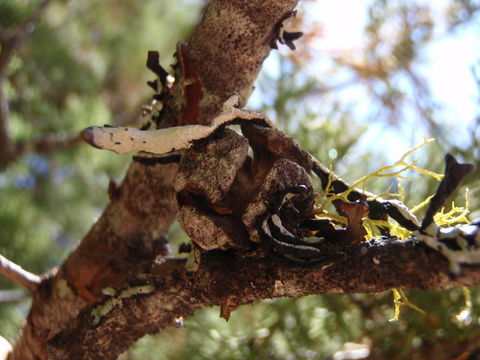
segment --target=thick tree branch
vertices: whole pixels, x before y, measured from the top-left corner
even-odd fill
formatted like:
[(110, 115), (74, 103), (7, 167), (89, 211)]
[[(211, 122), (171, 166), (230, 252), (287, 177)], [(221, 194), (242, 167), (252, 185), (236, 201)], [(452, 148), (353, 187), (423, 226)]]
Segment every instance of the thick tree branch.
[(186, 272), (184, 261), (177, 259), (169, 259), (153, 269), (151, 274), (139, 276), (130, 282), (130, 286), (149, 285), (154, 287), (151, 292), (122, 298), (95, 324), (93, 313), (101, 304), (105, 304), (109, 299), (85, 308), (65, 329), (51, 340), (47, 347), (50, 359), (114, 359), (128, 348), (129, 344), (144, 334), (156, 332), (168, 326), (175, 326), (179, 318), (190, 316), (201, 307), (219, 305), (223, 307), (222, 313), (227, 314), (236, 307), (260, 299), (279, 297), (294, 297), (326, 293), (370, 293), (386, 291), (395, 288), (424, 289), (444, 289), (463, 285), (468, 286), (480, 284), (480, 267), (464, 268), (461, 275), (454, 279), (448, 276), (448, 263), (439, 253), (431, 250), (418, 241), (410, 239), (406, 241), (375, 241), (335, 249), (343, 258), (334, 262), (314, 265), (303, 265), (280, 258), (243, 257), (231, 252), (210, 252), (203, 256), (201, 268), (196, 273)]
[[(298, 1), (293, 0), (269, 1), (256, 1), (242, 2), (230, 0), (226, 1), (211, 1), (201, 22), (194, 33), (185, 51), (195, 72), (198, 76), (202, 87), (202, 98), (200, 102), (200, 123), (206, 123), (220, 110), (222, 105), (234, 93), (240, 94), (240, 107), (244, 106), (253, 89), (253, 84), (259, 72), (263, 62), (271, 50), (271, 41), (274, 36), (275, 25), (282, 19), (284, 15), (295, 7)], [(186, 100), (182, 94), (183, 88), (177, 86), (172, 93), (178, 98), (174, 109), (177, 114), (184, 114), (186, 106)]]
[(41, 281), (40, 276), (36, 275), (25, 270), (18, 265), (9, 260), (1, 255), (0, 256), (0, 273), (11, 280), (24, 287), (32, 292), (36, 291), (37, 288)]
[[(145, 166), (133, 162), (120, 188), (111, 190), (111, 202), (95, 225), (53, 278), (43, 281), (41, 293), (35, 299), (26, 325), (11, 355), (9, 360), (44, 358), (44, 343), (62, 329), (67, 321), (75, 317), (82, 307), (101, 298), (101, 289), (105, 287), (123, 288), (129, 274), (148, 270), (157, 253), (164, 253), (162, 246), (162, 236), (173, 220), (178, 210), (173, 183), (178, 168), (177, 164)], [(276, 0), (240, 2), (231, 0), (225, 1), (216, 0), (211, 2), (202, 21), (190, 43), (186, 47), (191, 63), (206, 89), (201, 102), (196, 104), (205, 122), (219, 111), (223, 102), (235, 92), (242, 95), (243, 103), (253, 88), (253, 82), (259, 71), (262, 63), (270, 50), (270, 42), (275, 25), (283, 15), (295, 7), (297, 0)], [(180, 125), (188, 100), (184, 97), (181, 68), (177, 66), (176, 83), (165, 103), (162, 125)], [(221, 72), (211, 73), (213, 63), (215, 68), (221, 67)], [(220, 82), (228, 85), (214, 89)], [(226, 10), (229, 18), (224, 18)]]

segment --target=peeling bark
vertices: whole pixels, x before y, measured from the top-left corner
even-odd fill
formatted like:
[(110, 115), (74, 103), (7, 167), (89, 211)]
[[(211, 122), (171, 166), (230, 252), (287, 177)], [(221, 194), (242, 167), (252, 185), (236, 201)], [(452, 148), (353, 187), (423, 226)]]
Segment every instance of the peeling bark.
[[(271, 49), (271, 40), (274, 36), (275, 25), (282, 19), (283, 15), (292, 10), (298, 1), (294, 0), (238, 1), (231, 0), (217, 1), (210, 2), (200, 24), (194, 33), (188, 47), (188, 53), (193, 66), (202, 83), (203, 97), (200, 102), (200, 123), (208, 123), (209, 118), (217, 112), (228, 97), (235, 93), (240, 94), (240, 107), (244, 106), (253, 89), (253, 84), (260, 70), (261, 66)], [(174, 114), (183, 114), (186, 107), (185, 102), (177, 102)], [(178, 98), (183, 98), (182, 89), (176, 88), (172, 95)]]

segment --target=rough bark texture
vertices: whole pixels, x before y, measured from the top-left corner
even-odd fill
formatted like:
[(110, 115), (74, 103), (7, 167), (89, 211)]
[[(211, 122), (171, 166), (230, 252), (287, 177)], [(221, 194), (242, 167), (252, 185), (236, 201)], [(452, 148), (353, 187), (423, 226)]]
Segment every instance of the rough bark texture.
[(325, 293), (363, 293), (380, 292), (394, 288), (443, 289), (456, 286), (478, 284), (480, 280), (480, 271), (466, 268), (461, 276), (454, 280), (447, 276), (447, 263), (443, 257), (415, 241), (395, 242), (378, 241), (341, 248), (346, 255), (345, 260), (313, 266), (304, 266), (279, 258), (240, 257), (232, 252), (209, 252), (202, 259), (202, 265), (197, 272), (186, 272), (184, 260), (168, 259), (153, 269), (150, 274), (141, 276), (132, 281), (132, 285), (149, 284), (155, 288), (154, 292), (123, 299), (107, 313), (97, 326), (93, 325), (92, 311), (96, 305), (87, 306), (69, 326), (50, 341), (47, 348), (50, 359), (115, 359), (132, 341), (146, 333), (156, 332), (167, 326), (175, 326), (180, 318), (192, 315), (196, 310), (204, 306), (221, 305), (223, 315), (239, 305), (246, 304), (262, 298), (293, 297)]
[[(124, 282), (128, 275), (146, 271), (153, 258), (164, 250), (155, 246), (175, 217), (177, 210), (173, 181), (178, 168), (177, 164), (149, 166), (132, 163), (121, 186), (117, 189), (113, 185), (110, 193), (113, 199), (97, 222), (55, 275), (49, 274), (34, 297), (34, 301), (22, 334), (9, 359), (31, 359), (46, 358), (45, 342), (49, 340), (70, 322), (84, 306), (98, 300), (104, 287), (122, 288), (129, 285)], [(244, 2), (219, 0), (211, 2), (201, 23), (186, 48), (194, 70), (202, 82), (203, 97), (198, 107), (204, 123), (218, 112), (225, 99), (237, 92), (242, 95), (242, 103), (246, 101), (263, 61), (270, 51), (270, 42), (275, 25), (282, 15), (295, 7), (297, 0), (269, 1), (254, 1)], [(182, 123), (182, 116), (190, 101), (183, 82), (181, 68), (177, 67), (177, 82), (167, 100), (164, 124), (175, 125)], [(125, 337), (117, 345), (129, 343)], [(174, 294), (176, 287), (168, 291)], [(166, 315), (157, 313), (156, 318)], [(136, 333), (131, 338), (136, 338), (140, 335)], [(91, 354), (92, 358), (102, 358)]]

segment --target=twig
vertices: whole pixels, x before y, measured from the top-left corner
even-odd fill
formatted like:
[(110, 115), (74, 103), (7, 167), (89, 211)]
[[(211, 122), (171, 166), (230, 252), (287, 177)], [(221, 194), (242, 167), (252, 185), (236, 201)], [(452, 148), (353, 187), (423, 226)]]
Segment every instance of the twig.
[(80, 142), (80, 137), (78, 133), (74, 135), (66, 136), (51, 135), (29, 141), (20, 141), (15, 144), (14, 151), (15, 153), (13, 157), (15, 158), (21, 155), (26, 152), (46, 153), (69, 148), (75, 145)]
[(49, 4), (53, 0), (44, 0), (22, 24), (18, 28), (16, 32), (12, 37), (9, 42), (11, 47), (16, 48), (24, 41), (28, 34), (32, 32), (36, 23), (38, 22), (40, 18), (44, 13)]
[[(0, 155), (0, 172), (24, 154), (28, 152), (43, 153), (49, 153), (70, 148), (77, 145), (81, 142), (81, 138), (80, 134), (60, 135), (53, 134), (35, 139), (18, 141), (12, 144), (9, 153), (4, 153)], [(123, 113), (116, 116), (112, 123), (119, 127), (136, 123), (140, 116), (138, 112), (135, 111), (128, 114)], [(0, 128), (0, 140), (2, 138)], [(139, 108), (140, 106), (135, 107)]]
[(11, 155), (12, 157), (13, 145), (9, 133), (8, 125), (9, 109), (8, 101), (3, 83), (6, 76), (8, 66), (16, 50), (26, 38), (28, 34), (32, 32), (36, 24), (39, 20), (52, 0), (44, 0), (39, 5), (27, 19), (20, 25), (12, 36), (8, 37), (5, 31), (1, 29), (0, 39), (2, 45), (0, 53), (0, 155), (0, 169), (4, 169), (10, 161)]
[(70, 148), (76, 145), (80, 142), (80, 136), (76, 134), (74, 135), (66, 136), (48, 135), (44, 137), (27, 141), (19, 141), (11, 144), (11, 150), (7, 153), (0, 157), (0, 171), (4, 170), (9, 165), (25, 153), (28, 152), (43, 153), (47, 153)]
[(36, 290), (41, 281), (40, 276), (29, 272), (25, 270), (18, 265), (12, 262), (1, 255), (0, 256), (0, 273), (11, 280), (33, 292)]
[(27, 37), (27, 35), (33, 31), (35, 25), (39, 20), (52, 0), (44, 0), (35, 10), (17, 29), (17, 31), (10, 37), (8, 39), (3, 30), (2, 35), (2, 50), (0, 54), (0, 80), (2, 80), (6, 72), (6, 69), (13, 55), (15, 49), (17, 49)]

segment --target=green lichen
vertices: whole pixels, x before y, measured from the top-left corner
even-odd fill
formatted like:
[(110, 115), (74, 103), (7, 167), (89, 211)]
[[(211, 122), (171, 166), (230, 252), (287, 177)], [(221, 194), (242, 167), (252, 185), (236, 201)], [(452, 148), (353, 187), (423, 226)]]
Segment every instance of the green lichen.
[(107, 314), (116, 306), (121, 306), (123, 299), (129, 298), (136, 295), (152, 293), (156, 288), (152, 285), (143, 285), (139, 286), (135, 286), (127, 288), (118, 293), (116, 297), (117, 292), (114, 288), (102, 288), (102, 292), (109, 297), (98, 305), (94, 307), (91, 313), (92, 318), (93, 316), (92, 325), (97, 326), (100, 322), (103, 317)]

